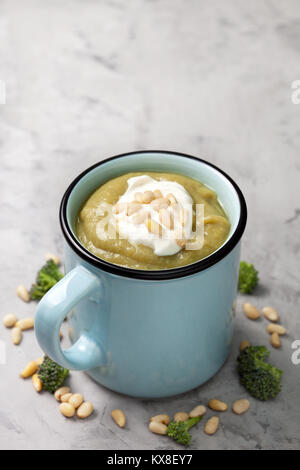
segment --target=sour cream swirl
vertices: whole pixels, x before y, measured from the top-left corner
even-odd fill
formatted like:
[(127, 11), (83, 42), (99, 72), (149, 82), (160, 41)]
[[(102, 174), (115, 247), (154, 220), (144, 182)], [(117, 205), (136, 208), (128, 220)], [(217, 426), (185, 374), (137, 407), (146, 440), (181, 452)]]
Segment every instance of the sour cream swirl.
[(137, 193), (153, 192), (159, 190), (165, 199), (170, 194), (174, 196), (176, 203), (170, 205), (164, 210), (168, 213), (172, 223), (171, 227), (167, 227), (161, 222), (160, 213), (151, 203), (146, 204), (142, 204), (138, 211), (139, 216), (144, 216), (160, 225), (161, 234), (152, 233), (146, 223), (137, 222), (136, 212), (128, 216), (125, 210), (118, 213), (113, 213), (113, 222), (118, 228), (119, 236), (128, 240), (131, 244), (136, 245), (141, 244), (152, 248), (155, 254), (159, 256), (166, 256), (178, 253), (183, 248), (177, 243), (178, 238), (189, 240), (192, 236), (192, 227), (193, 201), (190, 195), (183, 186), (176, 182), (165, 180), (157, 180), (147, 175), (140, 175), (142, 176), (133, 177), (128, 180), (128, 187), (125, 193), (119, 198), (118, 205), (125, 205), (134, 201)]

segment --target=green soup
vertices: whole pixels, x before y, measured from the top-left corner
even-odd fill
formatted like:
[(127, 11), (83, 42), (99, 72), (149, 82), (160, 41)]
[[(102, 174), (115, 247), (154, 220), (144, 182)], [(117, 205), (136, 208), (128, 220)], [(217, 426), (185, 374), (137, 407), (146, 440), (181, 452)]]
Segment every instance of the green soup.
[[(135, 173), (128, 173), (108, 181), (97, 189), (87, 200), (79, 212), (76, 223), (76, 235), (84, 247), (99, 258), (114, 264), (134, 269), (149, 270), (159, 270), (175, 268), (193, 263), (206, 257), (215, 251), (224, 243), (228, 236), (230, 228), (230, 223), (219, 201), (216, 193), (200, 182), (186, 176), (172, 173), (137, 172)], [(99, 215), (98, 206), (103, 203), (115, 205), (119, 199), (126, 191), (128, 186), (127, 182), (129, 178), (143, 175), (147, 175), (158, 181), (164, 180), (177, 182), (184, 187), (193, 200), (193, 208), (200, 204), (204, 205), (204, 242), (200, 249), (189, 250), (184, 248), (176, 254), (164, 256), (157, 256), (151, 247), (142, 244), (134, 245), (125, 239), (105, 237), (101, 238), (97, 232), (97, 225), (106, 214)]]

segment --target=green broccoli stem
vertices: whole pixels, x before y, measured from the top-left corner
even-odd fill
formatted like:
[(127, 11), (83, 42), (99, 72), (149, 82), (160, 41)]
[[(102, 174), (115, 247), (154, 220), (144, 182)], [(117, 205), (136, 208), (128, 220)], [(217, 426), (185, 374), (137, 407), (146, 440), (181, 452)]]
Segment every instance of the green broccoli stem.
[(191, 418), (185, 422), (186, 429), (187, 431), (192, 427), (198, 423), (202, 418), (202, 416), (199, 416)]
[(194, 417), (189, 419), (186, 421), (173, 421), (168, 425), (167, 434), (170, 438), (174, 439), (177, 443), (184, 445), (189, 445), (191, 438), (191, 436), (188, 431), (191, 427), (198, 423), (202, 418), (201, 416), (197, 416), (199, 417)]

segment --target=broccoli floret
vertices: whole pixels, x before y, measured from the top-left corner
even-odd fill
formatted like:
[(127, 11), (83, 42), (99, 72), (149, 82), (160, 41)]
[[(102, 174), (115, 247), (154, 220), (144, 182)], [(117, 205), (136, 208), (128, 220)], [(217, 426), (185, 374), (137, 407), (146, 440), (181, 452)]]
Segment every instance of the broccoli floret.
[(202, 419), (202, 416), (197, 417), (191, 418), (184, 422), (182, 421), (173, 421), (169, 423), (167, 431), (167, 435), (172, 438), (178, 443), (183, 445), (187, 445), (189, 444), (191, 439), (191, 435), (188, 432), (189, 429), (196, 424)]
[(247, 294), (251, 294), (257, 284), (259, 279), (258, 274), (258, 272), (253, 265), (253, 264), (245, 262), (246, 261), (241, 261), (240, 264), (239, 275), (238, 288), (240, 292)]
[(60, 280), (62, 279), (63, 275), (60, 271), (58, 267), (53, 260), (49, 260), (40, 270), (37, 275), (36, 282), (32, 286), (30, 290), (30, 296), (32, 300), (40, 300), (46, 293), (50, 289)]
[(281, 389), (281, 379), (282, 371), (278, 369), (271, 364), (264, 362), (264, 359), (269, 356), (269, 350), (264, 346), (249, 346), (242, 351), (237, 358), (238, 364), (238, 372), (240, 376), (240, 381), (241, 383), (253, 397), (264, 401), (273, 398), (275, 398)]
[(53, 393), (61, 386), (68, 375), (70, 370), (64, 368), (56, 363), (47, 356), (44, 356), (44, 360), (40, 365), (38, 371), (38, 376), (43, 384), (43, 389), (49, 391), (47, 392)]

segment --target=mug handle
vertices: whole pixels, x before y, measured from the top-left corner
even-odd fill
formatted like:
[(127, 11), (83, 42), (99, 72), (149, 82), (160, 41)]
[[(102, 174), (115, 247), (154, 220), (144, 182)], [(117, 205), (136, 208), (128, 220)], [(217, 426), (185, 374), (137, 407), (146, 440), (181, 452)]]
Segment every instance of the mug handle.
[(105, 355), (101, 347), (88, 331), (82, 332), (78, 340), (68, 349), (62, 350), (60, 343), (59, 334), (61, 325), (66, 316), (77, 303), (89, 295), (101, 292), (101, 281), (93, 274), (82, 266), (77, 266), (60, 280), (57, 284), (48, 291), (41, 300), (38, 306), (35, 319), (35, 331), (38, 342), (42, 349), (49, 357), (62, 366), (69, 369), (78, 370), (85, 370), (97, 367), (105, 364)]

